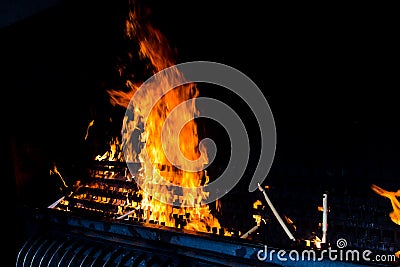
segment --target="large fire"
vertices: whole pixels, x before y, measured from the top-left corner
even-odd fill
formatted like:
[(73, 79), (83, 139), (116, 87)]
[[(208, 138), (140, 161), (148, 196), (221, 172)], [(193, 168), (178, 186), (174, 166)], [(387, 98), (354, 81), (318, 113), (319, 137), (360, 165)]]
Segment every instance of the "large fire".
[(390, 200), (393, 208), (393, 210), (389, 215), (391, 219), (395, 224), (400, 225), (400, 203), (398, 198), (400, 197), (400, 190), (395, 191), (397, 192), (388, 191), (372, 183), (371, 188), (372, 190), (379, 195), (387, 198)]
[[(185, 170), (201, 169), (209, 162), (203, 147), (199, 146), (199, 141), (197, 125), (193, 118), (198, 114), (195, 104), (195, 99), (199, 93), (195, 84), (185, 84), (168, 92), (160, 99), (147, 117), (147, 122), (140, 121), (145, 115), (141, 113), (152, 106), (160, 92), (151, 92), (140, 96), (140, 107), (134, 107), (134, 120), (128, 123), (125, 115), (123, 134), (130, 137), (139, 131), (138, 143), (121, 144), (117, 137), (110, 142), (110, 151), (96, 157), (96, 160), (105, 161), (118, 161), (141, 162), (140, 179), (143, 179), (141, 193), (143, 197), (140, 203), (135, 203), (135, 207), (146, 211), (144, 215), (147, 221), (151, 220), (165, 223), (166, 226), (176, 226), (176, 218), (182, 217), (187, 218), (186, 223), (180, 226), (185, 229), (206, 232), (211, 232), (214, 228), (221, 229), (218, 221), (211, 213), (210, 206), (201, 204), (208, 196), (207, 192), (197, 191), (197, 194), (183, 192), (183, 195), (175, 195), (163, 185), (163, 180), (188, 188), (194, 188), (208, 183), (209, 177), (205, 171), (194, 172)], [(138, 44), (140, 59), (147, 63), (147, 71), (152, 75), (166, 68), (173, 67), (175, 63), (172, 51), (165, 36), (142, 17), (137, 7), (133, 4), (126, 21), (126, 36), (133, 42)], [(113, 105), (128, 108), (132, 96), (140, 89), (140, 85), (144, 82), (127, 79), (124, 83), (128, 90), (109, 90), (110, 100)], [(177, 168), (167, 159), (166, 155), (180, 155), (181, 152), (186, 157), (188, 166), (181, 166)], [(175, 68), (175, 73), (163, 81), (163, 86), (168, 87), (172, 79), (179, 79), (183, 75)], [(126, 68), (120, 67), (119, 72), (122, 77), (134, 77), (126, 73)], [(176, 107), (185, 101), (184, 108), (179, 112), (170, 112)], [(145, 149), (152, 164), (144, 161), (142, 153)], [(171, 143), (175, 143), (180, 145), (163, 147), (163, 143), (166, 139)], [(180, 205), (165, 204), (167, 199), (172, 199)], [(129, 153), (124, 155), (120, 153), (123, 144)], [(168, 136), (161, 136), (163, 129), (168, 134)], [(120, 213), (124, 215), (124, 211), (122, 207)], [(179, 151), (169, 151), (174, 149)]]

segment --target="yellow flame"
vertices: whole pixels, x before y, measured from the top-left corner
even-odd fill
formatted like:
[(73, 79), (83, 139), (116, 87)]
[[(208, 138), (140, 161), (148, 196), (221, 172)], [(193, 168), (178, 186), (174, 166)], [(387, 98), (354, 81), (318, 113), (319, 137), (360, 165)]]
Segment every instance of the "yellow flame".
[(112, 138), (109, 142), (109, 150), (108, 150), (102, 155), (97, 155), (95, 158), (95, 160), (102, 161), (121, 161), (123, 158), (122, 148), (122, 144), (120, 142), (119, 138)]
[(53, 168), (54, 169), (50, 170), (50, 175), (57, 175), (60, 179), (62, 182), (64, 186), (65, 187), (67, 188), (68, 187), (64, 179), (61, 174), (58, 170), (57, 166), (54, 163)]
[(387, 198), (390, 200), (393, 208), (393, 210), (389, 215), (391, 219), (395, 224), (400, 225), (400, 203), (398, 197), (400, 197), (400, 190), (395, 191), (397, 192), (388, 191), (372, 183), (371, 188), (372, 190), (379, 195)]
[(256, 200), (253, 204), (253, 209), (258, 209), (258, 206), (262, 205), (262, 202), (260, 200)]
[(296, 231), (297, 228), (295, 224), (294, 226), (294, 223), (292, 219), (285, 215), (284, 216), (284, 217), (286, 221), (290, 226), (291, 224), (295, 231)]
[[(135, 120), (127, 124), (126, 136), (131, 136), (134, 131), (141, 130), (140, 141), (146, 144), (145, 148), (152, 164), (146, 163), (140, 151), (138, 156), (130, 147), (124, 148), (132, 151), (132, 158), (124, 160), (133, 161), (137, 160), (142, 163), (141, 173), (137, 179), (141, 180), (143, 199), (139, 205), (150, 212), (146, 215), (147, 219), (165, 222), (167, 226), (175, 226), (208, 233), (212, 227), (220, 228), (219, 222), (211, 213), (210, 206), (199, 204), (208, 197), (208, 193), (201, 191), (196, 194), (184, 192), (182, 196), (175, 195), (164, 186), (162, 181), (165, 180), (178, 185), (191, 188), (200, 186), (204, 177), (203, 172), (192, 172), (177, 170), (166, 157), (165, 153), (169, 155), (178, 155), (182, 154), (188, 159), (187, 164), (206, 164), (208, 160), (205, 153), (200, 153), (197, 125), (193, 119), (198, 113), (194, 100), (198, 96), (199, 92), (195, 84), (185, 84), (166, 93), (155, 105), (148, 116), (143, 115), (142, 110), (150, 110), (158, 96), (160, 92), (152, 92), (138, 96), (141, 108), (134, 107)], [(147, 65), (147, 70), (153, 74), (175, 65), (174, 54), (165, 36), (141, 16), (140, 10), (133, 2), (125, 26), (125, 35), (139, 46), (139, 56)], [(125, 84), (127, 90), (108, 90), (111, 104), (124, 107), (128, 106), (133, 95), (140, 90), (141, 81), (133, 81), (128, 78)], [(170, 153), (168, 149), (164, 154), (161, 135), (163, 130), (168, 133), (168, 142), (179, 144), (178, 147), (166, 148), (172, 150), (180, 149), (179, 153)], [(172, 79), (181, 80), (182, 74), (175, 67), (175, 73), (161, 82), (167, 89)], [(179, 207), (163, 204), (171, 199), (191, 207)], [(186, 102), (180, 114), (170, 112), (182, 102)], [(99, 156), (97, 160), (116, 158), (111, 149), (111, 153)], [(121, 65), (119, 70), (121, 77), (128, 70)], [(192, 166), (179, 166), (183, 169), (200, 169)], [(140, 121), (142, 117), (148, 117), (144, 126)], [(209, 179), (206, 173), (206, 184)], [(128, 54), (129, 58), (132, 58), (132, 54)], [(128, 73), (127, 77), (134, 77)], [(158, 166), (155, 170), (152, 165)], [(125, 116), (124, 121), (128, 121)], [(216, 203), (219, 208), (220, 203)]]
[(90, 126), (91, 128), (94, 124), (94, 120), (91, 121), (91, 123), (90, 121), (86, 130), (86, 134), (85, 135), (84, 140), (87, 140), (89, 133)]
[(258, 226), (262, 225), (261, 224), (262, 219), (261, 215), (253, 215), (253, 219), (254, 218), (257, 225)]
[(315, 247), (319, 249), (321, 248), (321, 244), (322, 240), (317, 236), (314, 236), (316, 237), (312, 240), (310, 241), (313, 242)]

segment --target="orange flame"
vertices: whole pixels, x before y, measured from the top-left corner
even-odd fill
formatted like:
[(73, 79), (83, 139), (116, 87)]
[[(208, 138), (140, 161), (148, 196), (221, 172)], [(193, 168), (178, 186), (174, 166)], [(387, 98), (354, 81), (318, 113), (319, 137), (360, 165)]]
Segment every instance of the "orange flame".
[(84, 139), (84, 140), (88, 140), (87, 139), (89, 135), (89, 131), (90, 127), (92, 127), (94, 124), (94, 120), (92, 120), (88, 125)]
[(298, 230), (297, 229), (297, 228), (292, 219), (285, 215), (284, 216), (284, 217), (286, 221), (288, 224), (293, 226), (294, 231)]
[[(135, 107), (135, 121), (128, 125), (125, 134), (130, 137), (135, 130), (142, 131), (140, 136), (141, 142), (145, 143), (146, 151), (152, 163), (158, 167), (155, 171), (152, 166), (147, 166), (139, 150), (138, 155), (132, 151), (132, 156), (126, 161), (141, 161), (142, 165), (141, 176), (137, 178), (144, 180), (142, 189), (143, 199), (140, 204), (142, 208), (149, 211), (146, 216), (148, 220), (164, 221), (167, 226), (177, 226), (173, 216), (188, 218), (187, 223), (177, 227), (204, 232), (209, 232), (212, 227), (220, 228), (219, 222), (212, 214), (208, 205), (199, 204), (208, 197), (208, 192), (198, 192), (197, 195), (188, 193), (178, 196), (168, 191), (166, 186), (163, 186), (162, 179), (181, 186), (193, 188), (204, 184), (204, 175), (208, 183), (208, 176), (201, 172), (192, 172), (179, 170), (173, 166), (164, 154), (161, 134), (163, 130), (168, 133), (168, 142), (179, 144), (179, 147), (172, 147), (166, 149), (180, 149), (179, 153), (166, 153), (170, 155), (178, 155), (182, 153), (187, 159), (188, 164), (205, 164), (209, 161), (204, 151), (200, 151), (198, 135), (197, 125), (193, 119), (198, 112), (194, 101), (199, 93), (195, 84), (186, 84), (167, 92), (157, 103), (151, 111), (147, 118), (146, 124), (142, 125), (140, 118), (145, 117), (141, 109)], [(147, 65), (147, 70), (152, 74), (175, 65), (175, 61), (173, 57), (173, 51), (170, 47), (165, 36), (141, 16), (140, 11), (133, 3), (133, 8), (129, 10), (129, 14), (126, 23), (126, 36), (139, 45), (139, 56)], [(125, 83), (128, 91), (108, 90), (111, 104), (127, 108), (133, 95), (140, 89), (141, 82), (132, 81), (128, 79)], [(139, 102), (142, 107), (151, 107), (159, 94), (155, 91), (148, 94), (141, 94)], [(171, 79), (180, 79), (183, 75), (175, 68), (175, 73), (163, 82), (163, 86), (167, 86), (171, 83)], [(177, 207), (162, 203), (172, 199), (189, 207)], [(186, 101), (184, 107), (179, 114), (171, 112), (175, 107)], [(194, 169), (193, 166), (179, 166), (183, 169)], [(121, 67), (119, 70), (121, 75), (125, 72), (126, 68)], [(104, 155), (97, 160), (103, 159), (109, 155)], [(128, 78), (134, 76), (127, 74)]]
[(256, 200), (253, 204), (253, 209), (258, 209), (258, 206), (262, 205), (262, 202), (260, 200)]
[(396, 224), (400, 225), (400, 203), (398, 197), (400, 197), (400, 189), (395, 192), (393, 192), (385, 190), (374, 184), (372, 184), (371, 187), (372, 190), (379, 195), (387, 198), (390, 199), (393, 209), (393, 210), (389, 215), (392, 221)]
[(121, 144), (119, 139), (117, 138), (112, 138), (110, 142), (109, 140), (109, 150), (107, 151), (102, 155), (97, 155), (95, 159), (96, 160), (100, 161), (104, 160), (111, 161), (118, 161), (122, 160), (122, 144)]

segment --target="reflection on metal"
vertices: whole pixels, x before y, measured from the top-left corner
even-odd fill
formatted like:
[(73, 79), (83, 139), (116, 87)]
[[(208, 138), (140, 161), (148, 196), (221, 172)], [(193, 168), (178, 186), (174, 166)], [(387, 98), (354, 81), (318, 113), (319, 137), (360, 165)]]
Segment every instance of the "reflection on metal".
[(120, 220), (94, 220), (71, 216), (61, 211), (51, 209), (39, 212), (38, 223), (42, 225), (32, 238), (28, 240), (20, 250), (16, 262), (16, 267), (36, 266), (166, 266), (278, 266), (270, 262), (260, 262), (256, 256), (258, 251), (262, 248), (262, 244), (253, 244), (217, 235), (214, 236), (202, 233), (191, 232), (163, 226), (127, 223)]
[[(85, 266), (165, 266), (173, 267), (186, 266), (208, 267), (215, 266), (298, 266), (303, 267), (314, 266), (337, 267), (358, 267), (362, 265), (325, 259), (317, 262), (313, 261), (284, 261), (280, 260), (277, 253), (270, 254), (261, 260), (258, 256), (266, 251), (266, 245), (236, 237), (228, 237), (184, 230), (153, 224), (134, 224), (125, 222), (121, 220), (97, 220), (73, 216), (59, 210), (47, 209), (36, 215), (37, 224), (41, 226), (21, 248), (16, 261), (16, 267), (37, 266), (64, 266), (68, 267)], [(278, 251), (281, 249), (268, 246), (268, 251)], [(290, 250), (286, 250), (287, 255)]]

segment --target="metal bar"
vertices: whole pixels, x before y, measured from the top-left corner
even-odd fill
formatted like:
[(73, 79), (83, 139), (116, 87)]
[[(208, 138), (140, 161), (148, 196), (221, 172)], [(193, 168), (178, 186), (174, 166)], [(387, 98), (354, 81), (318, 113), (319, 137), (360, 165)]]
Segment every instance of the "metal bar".
[(44, 262), (44, 258), (46, 258), (46, 255), (47, 257), (49, 251), (56, 245), (57, 241), (55, 240), (53, 241), (51, 242), (53, 243), (51, 243), (43, 254), (42, 258), (41, 258), (38, 266), (45, 266), (41, 264)]
[(106, 256), (112, 251), (112, 247), (110, 246), (106, 246), (102, 251), (95, 259), (90, 266), (92, 267), (101, 266), (101, 261), (106, 261)]
[(109, 266), (113, 266), (116, 264), (112, 262), (117, 259), (122, 253), (123, 255), (124, 250), (120, 248), (116, 248), (118, 249), (114, 249), (111, 253), (110, 251), (110, 255), (107, 260), (106, 258), (105, 260), (105, 264), (104, 262), (103, 267)]
[(71, 242), (68, 240), (61, 242), (59, 246), (57, 248), (53, 253), (49, 261), (47, 266), (49, 267), (54, 266), (55, 263), (52, 263), (52, 262), (55, 258), (57, 254), (60, 250), (66, 246), (69, 246), (67, 245)]
[[(289, 262), (285, 263), (280, 260), (276, 253), (272, 254), (264, 259), (257, 257), (266, 251), (266, 245), (250, 240), (246, 240), (235, 237), (228, 237), (184, 230), (160, 225), (141, 225), (128, 223), (124, 221), (107, 219), (96, 220), (67, 214), (62, 211), (53, 209), (43, 209), (43, 219), (48, 227), (47, 231), (65, 239), (71, 241), (76, 239), (91, 242), (92, 247), (84, 252), (84, 257), (77, 259), (77, 264), (81, 266), (89, 266), (99, 257), (104, 257), (108, 259), (109, 254), (105, 253), (105, 243), (113, 247), (126, 249), (118, 258), (118, 263), (130, 264), (134, 262), (155, 259), (163, 261), (168, 259), (180, 261), (201, 262), (209, 266), (294, 266)], [(345, 266), (349, 267), (347, 263), (341, 263), (324, 259), (318, 262), (318, 266), (333, 267)], [(303, 267), (310, 267), (310, 261), (296, 261), (296, 266)], [(61, 254), (53, 250), (49, 252), (53, 263)], [(57, 242), (56, 247), (68, 247), (65, 242)], [(277, 251), (284, 248), (268, 247), (268, 251)], [(140, 259), (142, 253), (145, 259)], [(289, 253), (289, 247), (285, 251)]]
[(327, 232), (328, 224), (327, 220), (328, 210), (327, 197), (328, 197), (326, 193), (324, 194), (323, 195), (323, 208), (322, 213), (323, 211), (322, 222), (322, 238), (321, 242), (325, 244), (327, 241)]
[(30, 266), (33, 267), (37, 266), (33, 263), (35, 263), (35, 260), (36, 256), (40, 255), (41, 250), (42, 250), (49, 241), (48, 240), (44, 240), (44, 242), (37, 248), (36, 252), (32, 258)]
[(56, 207), (65, 197), (64, 195), (63, 197), (62, 197), (56, 201), (52, 204), (47, 207), (51, 209), (52, 209)]
[(68, 247), (64, 252), (57, 266), (60, 267), (65, 266), (64, 261), (68, 260), (71, 257), (68, 255), (72, 254), (79, 245), (81, 243), (78, 241), (76, 241)]
[(25, 265), (28, 261), (27, 262), (28, 257), (31, 252), (33, 253), (34, 250), (32, 249), (36, 249), (36, 245), (43, 240), (41, 239), (43, 238), (37, 238), (30, 246), (28, 250), (25, 255), (22, 265), (25, 266)]
[(245, 239), (251, 234), (256, 231), (259, 227), (257, 224), (256, 226), (255, 226), (248, 231), (239, 238), (241, 238)]
[(83, 255), (86, 250), (90, 249), (90, 245), (92, 245), (89, 243), (85, 243), (87, 244), (82, 245), (79, 249), (71, 258), (67, 266), (68, 267), (72, 267), (76, 265), (73, 265), (74, 261), (78, 262), (78, 260), (77, 259)]
[(93, 247), (90, 251), (83, 259), (80, 265), (80, 267), (83, 267), (90, 266), (89, 263), (90, 258), (94, 256), (98, 250), (96, 249), (102, 250), (102, 248), (98, 247)]
[(127, 266), (125, 264), (131, 259), (135, 257), (136, 257), (136, 253), (133, 251), (131, 252), (130, 252), (123, 256), (119, 263), (117, 267)]
[(123, 219), (129, 215), (135, 212), (137, 210), (133, 209), (135, 210), (132, 210), (116, 218), (119, 219)]
[(272, 211), (278, 221), (284, 230), (285, 232), (292, 241), (296, 241), (296, 240), (278, 213), (267, 195), (264, 189), (258, 183), (258, 186), (259, 190), (263, 193), (264, 197)]
[(26, 255), (25, 251), (28, 250), (29, 252), (29, 249), (34, 239), (35, 241), (35, 237), (33, 237), (26, 241), (20, 250), (17, 256), (16, 265), (17, 266), (23, 266), (24, 260), (21, 258), (24, 257), (24, 259)]

